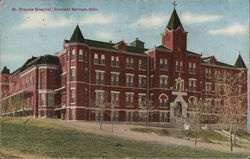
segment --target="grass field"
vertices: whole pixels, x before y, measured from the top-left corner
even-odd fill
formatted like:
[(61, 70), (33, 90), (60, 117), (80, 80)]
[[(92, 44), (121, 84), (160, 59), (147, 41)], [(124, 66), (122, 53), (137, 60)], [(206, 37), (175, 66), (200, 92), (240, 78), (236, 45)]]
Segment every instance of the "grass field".
[[(161, 135), (176, 137), (181, 138), (194, 138), (195, 136), (195, 132), (188, 130), (169, 129), (164, 129), (146, 128), (132, 128), (129, 130), (145, 133), (155, 133)], [(206, 141), (228, 141), (228, 139), (222, 135), (216, 132), (212, 131), (211, 131), (202, 130), (198, 132), (198, 139)]]
[[(154, 158), (158, 158), (162, 157), (167, 158), (188, 158), (192, 157), (199, 158), (240, 158), (245, 157), (248, 155), (241, 154), (217, 152), (218, 151), (197, 150), (183, 146), (167, 145), (162, 145), (154, 143), (132, 141), (113, 137), (103, 136), (86, 133), (69, 128), (64, 127), (56, 124), (48, 123), (43, 121), (29, 120), (18, 118), (1, 118), (1, 150), (7, 149), (23, 153), (27, 153), (46, 157), (71, 158), (88, 158), (92, 157), (114, 158), (135, 157), (146, 158), (144, 157)], [(2, 151), (2, 157), (7, 157), (17, 156), (14, 154), (9, 154)]]

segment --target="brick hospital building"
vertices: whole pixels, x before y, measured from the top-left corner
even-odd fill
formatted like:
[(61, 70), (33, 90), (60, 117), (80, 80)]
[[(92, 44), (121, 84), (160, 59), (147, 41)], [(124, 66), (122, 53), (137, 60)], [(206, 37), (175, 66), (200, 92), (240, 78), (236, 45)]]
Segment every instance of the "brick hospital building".
[[(45, 55), (28, 59), (21, 67), (11, 73), (5, 66), (1, 73), (0, 85), (1, 95), (1, 112), (2, 116), (24, 116), (31, 115), (35, 117), (51, 117), (72, 120), (100, 120), (103, 116), (104, 120), (131, 121), (142, 121), (145, 104), (150, 102), (157, 110), (151, 118), (150, 116), (150, 121), (157, 122), (170, 122), (174, 114), (175, 108), (179, 108), (181, 115), (186, 118), (189, 114), (190, 108), (202, 95), (206, 95), (206, 99), (209, 105), (222, 105), (224, 100), (216, 98), (216, 84), (212, 81), (216, 78), (227, 72), (243, 72), (246, 77), (247, 69), (240, 54), (236, 60), (235, 65), (226, 64), (219, 61), (214, 56), (202, 58), (200, 54), (187, 50), (187, 33), (182, 25), (175, 9), (174, 9), (167, 25), (160, 37), (162, 40), (161, 44), (151, 49), (144, 48), (144, 42), (138, 39), (130, 43), (122, 41), (116, 43), (91, 40), (85, 38), (78, 25), (75, 29), (70, 39), (64, 41), (63, 47), (63, 51), (54, 55)], [(247, 87), (243, 85), (242, 92), (247, 91)], [(104, 105), (106, 111), (102, 111)]]

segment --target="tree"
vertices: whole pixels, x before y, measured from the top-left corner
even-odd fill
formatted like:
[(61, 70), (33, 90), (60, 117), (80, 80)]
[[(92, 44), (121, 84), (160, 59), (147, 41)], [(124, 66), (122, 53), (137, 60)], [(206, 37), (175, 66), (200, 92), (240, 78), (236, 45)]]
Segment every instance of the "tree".
[(201, 98), (197, 100), (196, 100), (190, 105), (188, 106), (190, 107), (189, 116), (188, 118), (184, 118), (186, 124), (189, 125), (189, 129), (191, 129), (195, 134), (195, 139), (194, 143), (195, 145), (195, 149), (197, 146), (198, 138), (198, 134), (200, 127), (201, 124), (209, 120), (210, 119), (218, 116), (218, 114), (216, 114), (218, 108), (215, 106), (213, 106), (209, 105), (205, 98)]
[(230, 151), (233, 151), (233, 133), (234, 135), (234, 141), (236, 146), (236, 130), (237, 132), (236, 126), (240, 124), (244, 124), (246, 122), (247, 106), (247, 90), (246, 92), (247, 81), (246, 77), (245, 72), (235, 72), (231, 71), (229, 72), (225, 72), (223, 77), (219, 78), (216, 79), (216, 83), (219, 89), (219, 95), (222, 99), (223, 103), (223, 106), (220, 111), (220, 121), (224, 124), (230, 125), (229, 131), (230, 137)]
[(152, 100), (147, 98), (148, 99), (146, 99), (139, 103), (140, 111), (139, 109), (140, 115), (140, 117), (144, 118), (144, 120), (146, 128), (147, 128), (149, 120), (150, 120), (150, 116), (151, 116), (158, 112), (158, 111), (157, 107), (158, 108), (155, 104), (154, 105)]

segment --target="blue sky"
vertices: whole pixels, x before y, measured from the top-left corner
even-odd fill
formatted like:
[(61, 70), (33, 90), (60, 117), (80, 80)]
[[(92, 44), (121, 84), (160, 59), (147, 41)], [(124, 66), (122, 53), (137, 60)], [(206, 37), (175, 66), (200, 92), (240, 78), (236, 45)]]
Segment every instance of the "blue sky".
[[(79, 25), (85, 38), (106, 41), (112, 40), (114, 43), (123, 40), (128, 43), (132, 42), (137, 37), (144, 42), (147, 49), (161, 44), (161, 38), (160, 34), (164, 31), (170, 16), (173, 10), (172, 1), (167, 0), (141, 1), (123, 0), (119, 1), (111, 0), (94, 0), (90, 1), (80, 0), (15, 0), (4, 0), (1, 2), (0, 19), (0, 39), (1, 69), (5, 64), (13, 71), (22, 65), (26, 60), (32, 56), (38, 56), (46, 54), (52, 54), (62, 50), (63, 40), (69, 39), (77, 24)], [(246, 64), (248, 65), (249, 44), (248, 37), (248, 21), (249, 15), (248, 0), (176, 0), (177, 4), (176, 9), (184, 28), (188, 32), (188, 50), (199, 53), (202, 53), (204, 57), (214, 55), (221, 61), (230, 64), (234, 64), (237, 57), (240, 52)], [(12, 11), (12, 8), (49, 8), (53, 10), (56, 8), (91, 8), (97, 8), (97, 11), (46, 11), (42, 12), (36, 11)]]

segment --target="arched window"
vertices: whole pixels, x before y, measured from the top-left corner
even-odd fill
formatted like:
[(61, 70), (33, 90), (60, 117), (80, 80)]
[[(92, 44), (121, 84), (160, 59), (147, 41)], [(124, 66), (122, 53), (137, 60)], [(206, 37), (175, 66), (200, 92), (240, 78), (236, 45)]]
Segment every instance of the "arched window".
[(105, 65), (106, 64), (105, 55), (103, 53), (101, 56), (101, 64)]
[(160, 108), (161, 107), (167, 107), (168, 105), (168, 96), (164, 94), (161, 94), (159, 97)]

